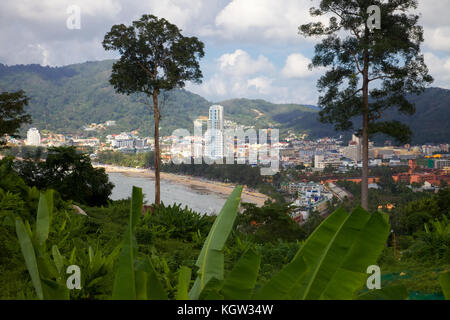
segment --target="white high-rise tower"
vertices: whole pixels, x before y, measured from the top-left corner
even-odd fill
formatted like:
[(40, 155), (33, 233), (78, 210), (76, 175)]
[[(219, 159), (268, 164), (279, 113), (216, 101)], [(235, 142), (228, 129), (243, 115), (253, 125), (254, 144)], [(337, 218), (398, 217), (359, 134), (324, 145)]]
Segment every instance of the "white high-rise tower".
[(27, 139), (26, 144), (32, 146), (40, 146), (41, 142), (41, 136), (38, 129), (34, 128), (30, 128), (27, 132)]
[(218, 105), (214, 105), (210, 107), (206, 137), (205, 150), (206, 156), (213, 159), (223, 158), (224, 154), (224, 127), (223, 106)]

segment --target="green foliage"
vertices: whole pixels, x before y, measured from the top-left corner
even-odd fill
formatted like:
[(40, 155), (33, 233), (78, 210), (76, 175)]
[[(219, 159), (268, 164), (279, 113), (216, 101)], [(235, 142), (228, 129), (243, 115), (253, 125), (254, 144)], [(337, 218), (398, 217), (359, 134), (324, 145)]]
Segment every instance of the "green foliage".
[(231, 231), (236, 218), (243, 187), (236, 187), (221, 210), (212, 227), (197, 260), (196, 265), (198, 268), (197, 277), (189, 294), (189, 298), (195, 300), (199, 298), (202, 291), (213, 279), (220, 281), (223, 281), (224, 271), (224, 256), (223, 251), (225, 243)]
[(152, 207), (151, 213), (143, 217), (136, 230), (136, 236), (139, 243), (146, 244), (151, 244), (158, 238), (170, 238), (179, 239), (187, 241), (191, 241), (198, 236), (201, 239), (207, 235), (214, 221), (214, 216), (201, 215), (185, 207), (184, 210), (179, 203), (179, 205), (173, 204), (175, 205), (165, 206), (163, 202), (160, 206)]
[(358, 300), (408, 300), (409, 294), (405, 286), (401, 285), (397, 285), (395, 286), (391, 286), (377, 290), (372, 290), (358, 296)]
[(154, 152), (142, 153), (131, 154), (127, 154), (119, 152), (113, 152), (110, 151), (106, 152), (101, 152), (98, 154), (97, 161), (100, 163), (104, 164), (117, 165), (127, 167), (143, 167), (148, 168), (153, 167), (154, 163)]
[[(372, 215), (362, 209), (356, 209), (351, 215), (340, 209), (327, 218), (314, 232), (300, 249), (292, 263), (299, 263), (302, 268), (302, 274), (296, 278), (288, 293), (290, 297), (296, 299), (351, 299), (357, 290), (361, 288), (367, 276), (366, 271), (367, 267), (374, 264), (383, 248), (389, 232), (389, 227), (385, 217), (378, 213)], [(280, 272), (286, 274), (288, 266)], [(297, 261), (297, 259), (304, 260), (305, 264)], [(285, 292), (280, 298), (286, 298)]]
[(391, 216), (391, 219), (394, 230), (397, 234), (408, 235), (412, 235), (419, 231), (423, 231), (424, 224), (429, 222), (430, 220), (441, 219), (449, 213), (449, 208), (450, 188), (441, 189), (438, 194), (424, 197), (418, 200), (412, 201), (399, 208), (394, 210)]
[[(414, 225), (408, 226), (409, 230), (403, 229), (406, 225), (403, 220), (405, 216), (401, 211), (405, 211), (405, 208), (409, 205), (415, 205), (411, 209), (411, 214), (417, 210), (417, 215), (429, 215), (424, 209), (425, 207), (419, 209), (417, 205), (417, 201), (428, 201), (425, 199), (430, 198), (431, 194), (427, 192), (415, 192), (409, 188), (405, 183), (393, 183), (391, 176), (385, 176), (379, 181), (380, 189), (371, 189), (369, 195), (369, 211), (376, 211), (380, 205), (394, 204), (396, 208), (392, 212), (391, 224), (396, 233), (405, 234), (412, 232), (418, 228), (422, 229), (423, 223), (427, 221), (419, 218)], [(353, 199), (346, 201), (342, 204), (346, 210), (351, 210), (359, 206), (361, 198), (361, 183), (356, 183), (348, 181), (338, 181), (336, 184), (342, 187), (353, 195)], [(430, 208), (430, 212), (434, 212), (434, 208)], [(389, 170), (383, 173), (388, 174)], [(393, 175), (392, 171), (389, 175)]]
[(305, 238), (310, 236), (323, 221), (324, 219), (320, 213), (316, 211), (312, 211), (309, 216), (307, 220), (301, 227), (303, 231), (305, 234)]
[(438, 262), (443, 261), (450, 261), (450, 230), (447, 217), (443, 216), (443, 221), (436, 220), (430, 222), (433, 226), (431, 230), (427, 223), (425, 226), (426, 233), (420, 232), (416, 233), (417, 239), (404, 253), (404, 257), (409, 257), (417, 260)]
[[(28, 222), (24, 224), (22, 220), (18, 217), (16, 219), (16, 230), (24, 259), (32, 280), (37, 296), (40, 300), (44, 299), (57, 300), (61, 299), (65, 300), (69, 298), (69, 291), (61, 277), (61, 263), (62, 259), (59, 254), (54, 254), (52, 261), (46, 252), (45, 243), (49, 233), (51, 212), (53, 208), (53, 192), (50, 191), (45, 194), (41, 195), (37, 215), (35, 232), (32, 232)], [(53, 248), (54, 253), (58, 252), (57, 246)]]
[(405, 252), (401, 252), (400, 256), (394, 252), (393, 247), (386, 247), (379, 260), (378, 264), (383, 272), (381, 286), (384, 288), (400, 285), (405, 286), (410, 294), (410, 299), (423, 299), (430, 296), (437, 298), (442, 297), (442, 289), (439, 280), (440, 275), (450, 269), (449, 261), (437, 260), (426, 256), (422, 258), (418, 257), (408, 257)]
[[(39, 205), (39, 191), (27, 187), (21, 188), (11, 170), (5, 170), (8, 184), (4, 183), (5, 191), (0, 192), (0, 211), (4, 220), (0, 225), (0, 282), (4, 291), (1, 297), (32, 299), (38, 297), (35, 283), (40, 283), (43, 299), (68, 298), (69, 294), (65, 288), (66, 268), (70, 265), (79, 265), (82, 271), (82, 290), (70, 290), (70, 299), (108, 299), (119, 291), (123, 299), (188, 299), (195, 291), (195, 281), (203, 270), (210, 278), (198, 293), (198, 299), (364, 299), (403, 299), (404, 290), (397, 285), (405, 286), (411, 295), (416, 291), (440, 294), (439, 276), (448, 270), (448, 259), (439, 239), (446, 234), (446, 219), (441, 217), (438, 224), (433, 219), (427, 223), (429, 232), (422, 232), (411, 239), (400, 263), (388, 247), (378, 263), (382, 267), (383, 273), (413, 270), (411, 279), (400, 279), (401, 283), (382, 284), (383, 291), (358, 296), (367, 277), (366, 268), (376, 262), (379, 254), (383, 249), (390, 229), (383, 214), (378, 213), (370, 214), (360, 209), (348, 214), (340, 209), (319, 225), (304, 243), (290, 240), (265, 241), (255, 244), (255, 238), (239, 231), (240, 216), (237, 212), (240, 191), (236, 189), (219, 217), (202, 216), (178, 205), (168, 207), (161, 205), (142, 216), (142, 190), (135, 189), (131, 200), (111, 202), (103, 208), (82, 206), (89, 216), (74, 215), (69, 203), (59, 200), (57, 191), (53, 193), (53, 203), (42, 194)], [(257, 219), (257, 212), (267, 210), (270, 214), (264, 215), (266, 224), (273, 215), (276, 223), (284, 221), (281, 214), (288, 218), (285, 206), (268, 203), (264, 208), (250, 210)], [(430, 237), (427, 249), (412, 260), (406, 254), (419, 243), (423, 243)], [(433, 199), (441, 205), (446, 205), (445, 190)], [(419, 267), (419, 261), (427, 258), (431, 267)], [(16, 230), (15, 219), (18, 215), (23, 223)], [(426, 256), (426, 251), (441, 254), (437, 256)], [(12, 203), (13, 199), (21, 199), (17, 207)], [(134, 276), (134, 282), (123, 282)], [(286, 224), (280, 223), (279, 228), (284, 229)], [(21, 198), (21, 192), (27, 197)]]
[(140, 20), (132, 22), (132, 26), (114, 25), (105, 36), (103, 43), (105, 50), (118, 51), (121, 56), (120, 60), (114, 63), (110, 82), (118, 92), (128, 94), (140, 92), (151, 96), (155, 93), (159, 94), (160, 90), (170, 90), (176, 87), (183, 87), (186, 81), (200, 82), (202, 76), (198, 60), (204, 56), (204, 44), (195, 37), (183, 37), (178, 27), (170, 23), (165, 19), (160, 19), (152, 15), (143, 15)]
[(221, 291), (225, 300), (248, 300), (252, 298), (254, 287), (255, 287), (259, 271), (261, 260), (261, 256), (254, 250), (251, 248), (245, 252), (224, 281)]
[(191, 278), (191, 274), (192, 270), (189, 268), (185, 267), (181, 267), (179, 271), (178, 285), (177, 290), (176, 300), (187, 300), (189, 299), (189, 295), (188, 291), (190, 286)]
[(28, 269), (37, 295), (40, 300), (44, 299), (43, 291), (39, 272), (37, 264), (36, 255), (33, 244), (31, 240), (30, 230), (27, 230), (27, 228), (19, 218), (17, 218), (16, 223), (16, 228), (17, 234), (23, 255), (24, 255), (26, 265)]
[[(109, 83), (113, 60), (107, 60), (72, 65), (63, 67), (48, 68), (35, 65), (19, 66), (5, 66), (0, 64), (0, 87), (7, 91), (25, 90), (28, 96), (33, 97), (25, 111), (32, 116), (34, 126), (42, 130), (46, 129), (61, 133), (87, 133), (82, 131), (84, 126), (93, 122), (100, 123), (110, 120), (117, 120), (117, 126), (95, 134), (104, 138), (106, 134), (137, 130), (144, 136), (152, 135), (154, 120), (148, 109), (149, 100), (141, 95), (128, 96), (117, 94)], [(275, 104), (262, 100), (236, 99), (220, 102), (226, 109), (225, 118), (244, 125), (254, 125), (258, 128), (279, 127), (283, 132), (292, 129), (298, 132), (309, 133), (311, 137), (318, 138), (336, 134), (332, 126), (318, 122), (318, 109), (298, 104)], [(449, 140), (450, 128), (446, 124), (450, 121), (447, 109), (450, 99), (450, 90), (429, 87), (421, 96), (406, 95), (407, 99), (416, 106), (416, 115), (407, 116), (393, 110), (388, 111), (383, 115), (386, 120), (397, 120), (407, 124), (414, 133), (413, 144), (422, 144), (430, 142), (440, 143)], [(159, 99), (165, 105), (162, 109), (161, 130), (162, 135), (169, 135), (177, 128), (193, 129), (193, 121), (202, 115), (207, 115), (209, 106), (213, 103), (197, 95), (182, 89), (175, 89), (169, 92), (161, 93)], [(259, 110), (264, 116), (255, 120), (256, 113), (253, 109)], [(380, 136), (377, 142), (384, 142), (386, 138)], [(29, 126), (23, 126), (24, 131)]]
[(439, 280), (441, 285), (446, 299), (449, 300), (450, 300), (450, 272), (446, 272), (441, 275)]
[(261, 289), (255, 293), (254, 299), (259, 299), (277, 300), (287, 299), (292, 299), (292, 291), (298, 282), (301, 277), (307, 272), (308, 268), (303, 257), (299, 257), (296, 255), (292, 261), (288, 264), (278, 273)]
[[(322, 223), (301, 248), (290, 264), (264, 286), (255, 296), (260, 299), (352, 299), (356, 291), (362, 287), (367, 276), (366, 271), (367, 266), (374, 264), (382, 251), (390, 229), (387, 218), (380, 213), (370, 214), (362, 209), (357, 209), (350, 215), (342, 210), (338, 210)], [(225, 278), (223, 268), (224, 264), (223, 249), (234, 222), (240, 198), (241, 188), (236, 188), (230, 197), (217, 218), (208, 236), (197, 260), (197, 278), (189, 293), (189, 299), (229, 299), (238, 297), (247, 299), (253, 296), (253, 291), (255, 286), (261, 258), (256, 252), (251, 249), (246, 251), (230, 273)], [(179, 287), (177, 297), (186, 298), (186, 277), (187, 269), (181, 269), (179, 275)], [(128, 263), (126, 275), (132, 272), (132, 264)], [(125, 295), (129, 299), (131, 294), (135, 294), (131, 291)], [(120, 271), (115, 276), (120, 277)], [(131, 255), (126, 255), (129, 260)]]
[(136, 291), (139, 280), (142, 280), (141, 277), (136, 278), (135, 269), (135, 258), (137, 254), (137, 244), (134, 236), (134, 232), (137, 222), (142, 211), (142, 204), (143, 198), (142, 189), (137, 188), (133, 188), (131, 204), (130, 218), (127, 230), (125, 234), (118, 263), (118, 267), (115, 278), (113, 293), (113, 299), (129, 299), (136, 300), (138, 296)]
[(245, 209), (239, 216), (237, 222), (237, 227), (240, 232), (252, 235), (257, 243), (275, 242), (279, 240), (291, 241), (300, 240), (305, 238), (305, 234), (303, 230), (289, 215), (295, 210), (290, 204), (281, 204), (274, 202), (268, 203), (262, 207), (258, 207), (253, 204), (245, 203), (241, 206)]
[[(401, 114), (410, 115), (415, 113), (414, 105), (406, 99), (405, 93), (420, 95), (433, 80), (429, 74), (419, 47), (423, 41), (423, 28), (418, 25), (419, 16), (412, 11), (417, 8), (417, 1), (388, 2), (368, 0), (361, 1), (349, 0), (321, 0), (319, 8), (311, 8), (311, 14), (315, 16), (332, 15), (327, 26), (320, 22), (303, 25), (298, 29), (305, 37), (326, 36), (315, 48), (316, 54), (312, 61), (311, 67), (326, 67), (331, 68), (318, 82), (318, 88), (325, 93), (319, 99), (319, 105), (324, 109), (319, 113), (322, 122), (335, 124), (335, 129), (345, 131), (353, 128), (355, 116), (364, 119), (364, 129), (370, 135), (381, 133), (392, 136), (402, 143), (409, 140), (412, 132), (407, 126), (397, 121), (381, 120), (383, 113), (390, 108), (396, 108)], [(368, 8), (376, 4), (381, 10), (381, 28), (371, 31), (366, 24), (369, 18)], [(346, 37), (340, 36), (344, 32)], [(371, 91), (368, 86), (374, 87)]]
[(23, 199), (28, 198), (29, 188), (22, 178), (20, 178), (16, 171), (14, 171), (14, 158), (10, 156), (0, 160), (0, 188), (6, 191), (12, 192), (12, 193), (21, 195)]
[(201, 177), (211, 180), (226, 182), (231, 182), (242, 185), (245, 185), (249, 187), (255, 188), (264, 183), (263, 182), (260, 172), (260, 168), (249, 166), (251, 165), (242, 165), (236, 164), (230, 165), (226, 165), (215, 164), (209, 165), (205, 163), (199, 164), (181, 164), (177, 165), (171, 162), (171, 163), (162, 165), (161, 170), (170, 173), (187, 175)]
[(88, 155), (78, 152), (75, 147), (59, 147), (48, 149), (48, 154), (44, 162), (40, 157), (30, 158), (16, 164), (15, 168), (28, 185), (36, 187), (40, 189), (53, 189), (58, 191), (63, 199), (93, 206), (105, 205), (109, 199), (114, 185), (108, 181), (108, 177), (103, 168), (94, 168)]
[(25, 113), (25, 108), (29, 102), (29, 98), (25, 94), (23, 90), (11, 93), (5, 92), (0, 92), (0, 150), (5, 143), (3, 138), (5, 134), (14, 137), (18, 138), (17, 134), (22, 124), (31, 123), (31, 116)]

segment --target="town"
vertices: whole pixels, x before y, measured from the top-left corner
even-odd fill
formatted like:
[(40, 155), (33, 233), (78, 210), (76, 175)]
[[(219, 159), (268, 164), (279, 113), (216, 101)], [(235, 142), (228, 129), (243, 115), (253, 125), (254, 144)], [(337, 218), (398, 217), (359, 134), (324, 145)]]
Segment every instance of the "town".
[[(291, 215), (294, 220), (300, 224), (304, 223), (312, 212), (327, 213), (328, 204), (333, 201), (342, 201), (352, 197), (351, 193), (335, 184), (339, 181), (361, 182), (360, 174), (354, 172), (362, 167), (362, 141), (356, 135), (345, 145), (342, 138), (324, 137), (320, 139), (309, 139), (306, 133), (287, 132), (280, 140), (252, 143), (249, 138), (239, 140), (235, 138), (233, 146), (226, 146), (224, 134), (228, 129), (248, 132), (256, 127), (242, 126), (225, 118), (223, 106), (214, 105), (210, 108), (209, 116), (200, 116), (194, 123), (194, 128), (207, 129), (205, 134), (186, 136), (182, 137), (175, 135), (161, 137), (160, 142), (162, 164), (177, 163), (181, 159), (189, 159), (199, 152), (218, 162), (224, 158), (227, 149), (233, 148), (235, 160), (248, 159), (245, 163), (250, 164), (248, 160), (252, 151), (270, 148), (276, 149), (281, 170), (295, 169), (298, 175), (282, 182), (278, 188), (288, 201), (292, 201), (297, 208)], [(450, 181), (450, 161), (449, 144), (429, 144), (418, 146), (407, 145), (396, 146), (387, 140), (382, 146), (376, 146), (373, 142), (369, 142), (369, 167), (374, 168), (378, 167), (391, 168), (406, 168), (392, 174), (393, 181), (405, 183), (413, 190), (437, 192), (442, 185), (447, 185)], [(33, 147), (48, 147), (71, 146), (90, 154), (91, 159), (95, 163), (99, 154), (105, 152), (116, 152), (126, 154), (148, 153), (154, 150), (154, 139), (150, 137), (140, 137), (138, 131), (104, 135), (103, 139), (94, 135), (116, 127), (116, 121), (107, 121), (101, 124), (91, 123), (82, 129), (93, 136), (57, 134), (47, 131), (41, 132), (36, 128), (29, 128), (26, 139), (19, 140), (6, 136), (8, 145), (14, 147), (26, 146)], [(380, 177), (369, 177), (369, 189), (378, 189)], [(267, 159), (261, 158), (257, 161), (258, 166), (263, 166), (262, 162), (267, 163)], [(268, 183), (272, 182), (272, 177), (265, 177)], [(387, 209), (392, 208), (393, 204), (387, 204)], [(265, 130), (270, 133), (273, 128)], [(195, 150), (199, 145), (201, 150)]]

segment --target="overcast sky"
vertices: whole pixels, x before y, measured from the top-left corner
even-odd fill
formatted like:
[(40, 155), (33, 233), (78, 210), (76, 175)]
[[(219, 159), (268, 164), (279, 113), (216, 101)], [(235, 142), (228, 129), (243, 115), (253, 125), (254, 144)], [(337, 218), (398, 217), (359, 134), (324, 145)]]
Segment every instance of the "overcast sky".
[[(88, 61), (115, 58), (112, 53), (104, 51), (101, 45), (104, 35), (115, 24), (122, 23), (129, 24), (145, 13), (163, 17), (179, 26), (185, 35), (196, 36), (206, 44), (206, 54), (202, 62), (204, 80), (202, 85), (188, 85), (187, 89), (199, 94), (212, 101), (219, 101), (231, 98), (260, 98), (275, 102), (317, 103), (316, 81), (321, 70), (309, 71), (307, 67), (313, 54), (314, 42), (297, 35), (298, 25), (312, 21), (308, 9), (320, 1), (316, 0), (85, 0), (0, 0), (0, 63), (11, 65), (37, 63), (42, 65), (59, 66)], [(427, 63), (436, 82), (432, 85), (450, 89), (450, 0), (420, 0), (421, 23), (425, 30), (425, 42), (423, 49)], [(71, 14), (66, 11), (73, 4), (81, 9), (81, 29), (69, 29), (66, 22)]]

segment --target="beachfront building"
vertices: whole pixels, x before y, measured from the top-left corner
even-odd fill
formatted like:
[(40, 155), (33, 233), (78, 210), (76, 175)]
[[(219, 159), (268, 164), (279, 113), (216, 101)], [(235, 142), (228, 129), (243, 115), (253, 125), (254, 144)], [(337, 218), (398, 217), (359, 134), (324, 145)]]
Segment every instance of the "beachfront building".
[(35, 128), (30, 128), (27, 132), (27, 137), (26, 144), (30, 146), (40, 146), (41, 144), (41, 136), (39, 130)]
[(218, 105), (214, 105), (210, 107), (209, 112), (207, 131), (205, 135), (205, 156), (210, 158), (215, 159), (223, 158), (224, 154), (224, 125), (223, 106)]
[(348, 146), (343, 148), (342, 151), (343, 156), (352, 160), (355, 162), (360, 162), (362, 159), (362, 142), (361, 138), (360, 138), (355, 135), (353, 135), (351, 140)]

